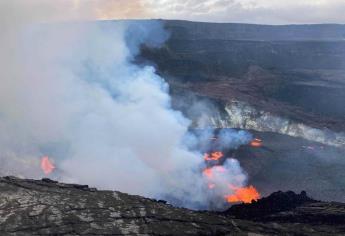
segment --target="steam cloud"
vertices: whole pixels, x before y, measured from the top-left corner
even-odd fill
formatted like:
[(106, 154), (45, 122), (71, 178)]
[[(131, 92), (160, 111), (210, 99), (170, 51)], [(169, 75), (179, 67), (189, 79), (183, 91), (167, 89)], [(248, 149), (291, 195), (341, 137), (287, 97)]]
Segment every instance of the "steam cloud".
[[(151, 47), (157, 47), (167, 39), (168, 35), (158, 21), (134, 22), (105, 22), (39, 23), (32, 16), (40, 16), (40, 6), (34, 4), (35, 8), (26, 10), (31, 14), (15, 9), (24, 9), (20, 1), (13, 1), (12, 8), (2, 4), (2, 25), (6, 33), (1, 41), (1, 48), (4, 52), (0, 57), (2, 67), (0, 93), (0, 150), (1, 174), (17, 175), (25, 177), (41, 177), (42, 173), (38, 166), (41, 157), (47, 155), (53, 159), (57, 167), (55, 178), (69, 182), (84, 183), (104, 189), (112, 189), (152, 197), (167, 197), (174, 199), (182, 205), (193, 208), (200, 208), (206, 205), (210, 197), (205, 194), (205, 181), (201, 171), (204, 165), (202, 156), (188, 147), (184, 143), (190, 121), (179, 112), (171, 109), (168, 85), (155, 73), (155, 69), (150, 66), (141, 67), (131, 63), (143, 43)], [(226, 178), (222, 175), (218, 181), (225, 181), (239, 185), (244, 185), (246, 179), (237, 161), (229, 160), (224, 167), (228, 170)], [(57, 10), (53, 18), (64, 12), (55, 9), (66, 8), (53, 2), (49, 8)], [(24, 7), (33, 7), (25, 2)]]

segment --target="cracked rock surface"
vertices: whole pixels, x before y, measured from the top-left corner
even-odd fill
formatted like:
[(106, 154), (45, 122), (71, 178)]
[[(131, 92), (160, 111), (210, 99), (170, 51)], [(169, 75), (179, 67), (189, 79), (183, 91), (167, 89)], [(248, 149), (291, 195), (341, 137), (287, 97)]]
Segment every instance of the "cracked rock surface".
[[(85, 185), (63, 184), (48, 179), (36, 180), (26, 180), (13, 177), (2, 177), (0, 181), (0, 235), (283, 235), (345, 235), (344, 226), (302, 223), (296, 222), (291, 223), (282, 221), (274, 222), (274, 218), (270, 218), (270, 222), (251, 221), (247, 220), (242, 215), (241, 219), (236, 219), (233, 215), (210, 212), (200, 212), (174, 207), (164, 202), (126, 194), (114, 191), (99, 191)], [(339, 208), (339, 212), (343, 214), (345, 209)], [(293, 210), (288, 213), (293, 214)]]

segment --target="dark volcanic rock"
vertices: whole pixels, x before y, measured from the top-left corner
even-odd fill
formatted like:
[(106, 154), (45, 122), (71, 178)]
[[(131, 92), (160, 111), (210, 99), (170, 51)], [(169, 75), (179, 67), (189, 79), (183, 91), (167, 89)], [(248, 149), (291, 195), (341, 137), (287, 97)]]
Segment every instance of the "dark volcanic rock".
[(157, 66), (158, 71), (170, 84), (175, 89), (181, 89), (183, 94), (192, 91), (197, 94), (215, 100), (220, 100), (225, 103), (235, 100), (243, 101), (258, 109), (320, 129), (327, 128), (338, 132), (345, 131), (345, 107), (342, 103), (345, 99), (345, 59), (344, 25), (322, 25), (276, 26), (237, 24), (225, 24), (175, 21), (163, 21), (167, 30), (171, 33), (171, 37), (161, 49), (153, 49), (143, 48), (141, 55), (141, 60), (149, 61)]
[[(345, 235), (345, 230), (340, 221), (335, 222), (331, 225), (321, 222), (317, 225), (305, 223), (282, 221), (275, 221), (272, 217), (270, 222), (263, 223), (239, 219), (241, 208), (237, 207), (236, 217), (230, 211), (226, 214), (213, 212), (200, 212), (174, 207), (164, 202), (112, 191), (98, 191), (85, 185), (63, 184), (47, 179), (39, 180), (24, 180), (13, 177), (0, 178), (0, 235)], [(343, 206), (335, 203), (322, 203), (313, 201), (303, 195), (290, 195), (287, 199), (291, 199), (294, 204), (298, 198), (298, 212), (292, 209), (288, 203), (291, 214), (301, 214), (300, 220), (303, 214), (315, 215), (322, 214), (343, 217), (345, 210)], [(280, 193), (267, 198), (264, 202), (270, 201), (270, 198), (282, 205)]]
[(183, 234), (190, 235), (212, 235), (229, 233), (236, 229), (226, 218), (210, 214), (201, 214), (188, 210), (175, 208), (162, 202), (136, 196), (132, 196), (118, 192), (104, 191), (96, 191), (84, 185), (63, 184), (47, 179), (41, 181), (29, 180), (23, 180), (11, 177), (0, 178), (0, 235), (9, 234), (21, 235), (42, 234), (48, 235), (52, 234), (91, 235), (135, 235), (139, 234), (162, 235), (179, 235)]
[(345, 225), (345, 204), (339, 203), (327, 203), (314, 200), (308, 197), (304, 191), (299, 194), (290, 191), (286, 192), (280, 192), (276, 192), (265, 198), (263, 198), (251, 204), (244, 204), (232, 206), (225, 214), (234, 216), (238, 218), (263, 222), (275, 222), (304, 223), (316, 225), (318, 224), (339, 225)]
[(280, 192), (276, 192), (265, 198), (259, 199), (258, 201), (254, 201), (250, 204), (246, 204), (236, 205), (233, 206), (225, 213), (236, 216), (237, 218), (241, 218), (261, 220), (266, 217), (272, 214), (277, 213), (284, 211), (289, 211), (294, 209), (297, 207), (302, 205), (306, 203), (313, 203), (318, 202), (306, 196), (306, 192), (302, 191), (299, 195), (291, 191), (285, 192), (278, 191)]

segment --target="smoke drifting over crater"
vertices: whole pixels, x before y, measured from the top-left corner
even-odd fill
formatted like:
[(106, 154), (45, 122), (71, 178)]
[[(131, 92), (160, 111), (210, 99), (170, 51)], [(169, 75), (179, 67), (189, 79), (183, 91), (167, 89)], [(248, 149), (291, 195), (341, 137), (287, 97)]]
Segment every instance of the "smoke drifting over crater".
[[(46, 21), (47, 12), (45, 8), (55, 9), (51, 19), (55, 20), (64, 14), (64, 9), (70, 12), (68, 6), (45, 2), (44, 7), (35, 4), (31, 5), (26, 3), (21, 5), (21, 1), (12, 1), (13, 5), (1, 5), (4, 15), (9, 8), (9, 14), (3, 16), (3, 25), (6, 33), (1, 42), (1, 48), (5, 53), (1, 54), (0, 119), (0, 149), (1, 175), (17, 175), (27, 177), (41, 177), (40, 158), (48, 156), (54, 163), (54, 173), (51, 177), (64, 181), (88, 184), (103, 189), (114, 189), (130, 193), (153, 197), (162, 197), (167, 196), (171, 199), (176, 199), (181, 205), (194, 208), (206, 206), (210, 196), (204, 193), (205, 179), (202, 173), (205, 164), (200, 153), (193, 151), (184, 143), (190, 121), (179, 112), (171, 108), (168, 86), (155, 72), (154, 68), (150, 66), (140, 67), (131, 63), (142, 43), (150, 47), (158, 47), (169, 37), (158, 21), (135, 22), (102, 22), (74, 23)], [(227, 171), (226, 178), (222, 175), (218, 182), (232, 181), (241, 186), (245, 184), (246, 178), (237, 161), (231, 159), (224, 167)], [(84, 19), (85, 14), (79, 12), (83, 17), (72, 17), (67, 19)], [(29, 7), (26, 12), (21, 11), (25, 7)], [(219, 192), (218, 196), (223, 197), (223, 192)], [(87, 17), (90, 9), (85, 9)], [(229, 145), (229, 136), (225, 140)], [(41, 15), (40, 9), (44, 9)]]

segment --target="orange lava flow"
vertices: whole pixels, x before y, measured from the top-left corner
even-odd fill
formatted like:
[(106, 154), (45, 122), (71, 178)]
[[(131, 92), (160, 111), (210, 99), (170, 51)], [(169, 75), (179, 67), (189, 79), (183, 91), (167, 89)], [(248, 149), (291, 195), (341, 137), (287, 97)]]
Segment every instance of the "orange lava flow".
[(256, 138), (255, 139), (251, 141), (250, 146), (255, 147), (262, 147), (263, 143), (264, 142), (260, 139)]
[(227, 202), (232, 203), (238, 202), (251, 203), (253, 199), (254, 200), (258, 200), (260, 198), (260, 194), (259, 193), (255, 188), (254, 186), (251, 186), (247, 187), (239, 188), (235, 189), (235, 193), (231, 195), (226, 196), (226, 198)]
[(55, 167), (51, 161), (50, 161), (48, 156), (44, 156), (43, 158), (42, 156), (41, 163), (41, 168), (46, 175), (50, 174), (51, 173), (52, 173), (55, 168)]
[(213, 152), (210, 154), (206, 153), (204, 156), (204, 160), (209, 161), (217, 161), (221, 159), (224, 155), (222, 152), (216, 151), (218, 152)]

